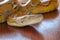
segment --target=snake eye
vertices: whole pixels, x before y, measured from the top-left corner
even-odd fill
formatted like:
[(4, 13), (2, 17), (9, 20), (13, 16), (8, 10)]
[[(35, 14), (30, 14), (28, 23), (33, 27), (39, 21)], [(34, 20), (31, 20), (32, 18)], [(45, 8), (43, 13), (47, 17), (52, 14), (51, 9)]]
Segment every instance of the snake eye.
[(12, 13), (7, 9), (5, 10), (6, 14), (6, 18), (7, 17)]

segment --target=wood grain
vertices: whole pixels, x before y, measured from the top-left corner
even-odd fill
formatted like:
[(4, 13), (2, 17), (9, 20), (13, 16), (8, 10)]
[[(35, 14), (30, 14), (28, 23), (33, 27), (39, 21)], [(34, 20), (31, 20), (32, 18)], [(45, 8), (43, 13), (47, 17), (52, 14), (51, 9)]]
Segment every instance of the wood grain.
[[(0, 24), (0, 40), (60, 40), (60, 3), (59, 3), (59, 6), (58, 9), (52, 12), (48, 13), (42, 15), (44, 15), (44, 20), (41, 23), (35, 24), (34, 25), (27, 26), (23, 28), (15, 28), (15, 27), (8, 26), (6, 23)], [(59, 1), (60, 2), (60, 1)]]

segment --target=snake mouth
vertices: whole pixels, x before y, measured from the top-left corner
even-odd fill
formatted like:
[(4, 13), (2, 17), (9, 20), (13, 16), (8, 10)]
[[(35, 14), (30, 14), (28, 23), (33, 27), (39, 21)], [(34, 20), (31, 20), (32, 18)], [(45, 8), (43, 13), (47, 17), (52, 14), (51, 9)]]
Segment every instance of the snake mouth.
[(18, 26), (19, 27), (29, 25), (41, 22), (43, 18), (43, 16), (41, 15), (26, 15), (22, 16), (13, 18), (10, 18), (7, 23), (9, 24), (7, 25), (14, 26)]

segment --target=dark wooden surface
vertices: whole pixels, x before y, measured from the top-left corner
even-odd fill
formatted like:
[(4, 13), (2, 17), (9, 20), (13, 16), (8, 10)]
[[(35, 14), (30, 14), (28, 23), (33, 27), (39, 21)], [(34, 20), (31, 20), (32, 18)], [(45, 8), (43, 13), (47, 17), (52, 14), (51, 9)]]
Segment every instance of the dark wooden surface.
[[(4, 24), (0, 24), (0, 40), (60, 40), (60, 5), (58, 9), (54, 11), (49, 13), (43, 14), (44, 16), (44, 20), (40, 23), (33, 25), (27, 26), (23, 28), (17, 28), (9, 26), (5, 23)], [(60, 2), (60, 1), (59, 0), (59, 2)]]

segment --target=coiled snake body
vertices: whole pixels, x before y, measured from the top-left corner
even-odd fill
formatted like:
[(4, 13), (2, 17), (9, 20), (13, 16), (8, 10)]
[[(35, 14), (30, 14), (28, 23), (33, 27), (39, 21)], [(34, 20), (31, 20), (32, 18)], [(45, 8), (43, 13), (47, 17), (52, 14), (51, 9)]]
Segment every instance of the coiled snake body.
[(58, 7), (58, 3), (57, 0), (43, 0), (45, 1), (41, 0), (24, 0), (26, 1), (22, 0), (4, 0), (0, 2), (0, 23), (2, 23), (6, 21), (7, 19), (12, 18), (14, 17), (12, 16), (19, 16), (28, 15), (35, 14), (48, 12), (52, 11)]

